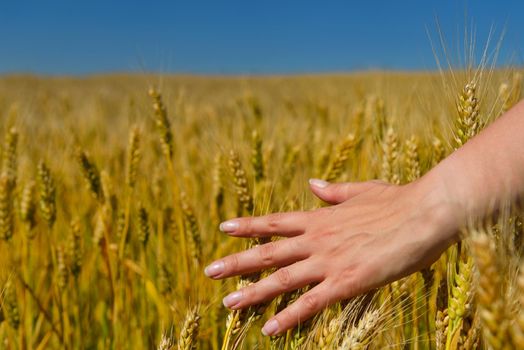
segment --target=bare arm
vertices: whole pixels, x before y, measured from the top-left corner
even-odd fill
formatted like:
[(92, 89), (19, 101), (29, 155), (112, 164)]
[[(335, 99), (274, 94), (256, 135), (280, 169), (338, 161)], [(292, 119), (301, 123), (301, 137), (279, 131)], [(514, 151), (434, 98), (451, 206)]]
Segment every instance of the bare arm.
[(508, 199), (516, 199), (524, 193), (524, 134), (524, 102), (523, 100), (503, 116), (458, 150), (453, 153), (428, 173), (423, 181), (432, 182), (440, 182), (448, 194), (448, 199), (461, 207), (461, 213), (467, 212), (471, 215), (481, 215), (487, 213), (492, 205)]
[(283, 292), (294, 290), (315, 283), (314, 287), (266, 323), (262, 331), (267, 335), (278, 334), (309, 318), (326, 306), (340, 300), (352, 297), (388, 283), (428, 266), (453, 242), (459, 239), (458, 232), (468, 216), (485, 214), (493, 202), (501, 202), (511, 196), (513, 200), (524, 192), (524, 102), (521, 102), (460, 149), (456, 151), (419, 180), (403, 186), (389, 185), (378, 181), (329, 184), (319, 180), (311, 180), (311, 190), (320, 198), (334, 205), (311, 211), (272, 214), (267, 216), (234, 219), (221, 224), (221, 229), (232, 236), (245, 237), (278, 235), (288, 238), (225, 257), (209, 265), (205, 272), (211, 278), (219, 279), (273, 267), (280, 267), (275, 273), (254, 284), (232, 293), (224, 299), (224, 304), (234, 310), (270, 300)]

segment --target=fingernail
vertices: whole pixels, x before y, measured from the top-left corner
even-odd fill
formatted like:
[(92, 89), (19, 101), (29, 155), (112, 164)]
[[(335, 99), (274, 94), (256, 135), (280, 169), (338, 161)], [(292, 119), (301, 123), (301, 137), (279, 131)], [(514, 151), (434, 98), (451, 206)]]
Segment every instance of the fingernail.
[(242, 298), (242, 292), (240, 291), (236, 291), (226, 296), (223, 300), (223, 305), (226, 307), (230, 308), (240, 302)]
[(231, 221), (227, 221), (223, 222), (219, 225), (219, 229), (223, 232), (225, 232), (227, 233), (235, 231), (239, 226), (238, 222), (230, 220)]
[(323, 188), (327, 187), (329, 184), (329, 182), (319, 179), (309, 179), (310, 186), (311, 185), (315, 187), (322, 188)]
[(278, 330), (279, 326), (278, 321), (274, 319), (272, 319), (265, 323), (265, 324), (262, 329), (262, 333), (266, 336), (271, 336), (276, 334)]
[(220, 274), (224, 271), (224, 262), (220, 261), (216, 262), (215, 262), (206, 267), (204, 271), (205, 275), (209, 277), (215, 277)]

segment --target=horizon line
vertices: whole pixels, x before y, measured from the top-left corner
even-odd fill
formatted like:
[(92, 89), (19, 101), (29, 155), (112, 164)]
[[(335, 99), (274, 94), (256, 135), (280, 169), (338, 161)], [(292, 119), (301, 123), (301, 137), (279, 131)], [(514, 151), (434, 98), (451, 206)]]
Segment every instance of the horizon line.
[[(351, 75), (381, 73), (398, 74), (427, 74), (452, 71), (460, 71), (466, 68), (459, 67), (455, 68), (451, 67), (443, 70), (436, 68), (429, 69), (409, 68), (396, 69), (380, 68), (337, 70), (301, 71), (279, 72), (202, 72), (168, 71), (164, 72), (151, 70), (151, 71), (120, 70), (79, 73), (53, 73), (14, 71), (16, 72), (0, 72), (0, 79), (9, 78), (17, 78), (21, 77), (32, 78), (84, 78), (108, 76), (149, 76), (154, 75), (178, 77), (213, 78), (247, 78), (251, 77), (258, 78), (285, 77), (321, 76), (338, 75)], [(524, 69), (524, 64), (519, 65), (511, 64), (494, 67), (494, 71), (503, 70), (517, 70)]]

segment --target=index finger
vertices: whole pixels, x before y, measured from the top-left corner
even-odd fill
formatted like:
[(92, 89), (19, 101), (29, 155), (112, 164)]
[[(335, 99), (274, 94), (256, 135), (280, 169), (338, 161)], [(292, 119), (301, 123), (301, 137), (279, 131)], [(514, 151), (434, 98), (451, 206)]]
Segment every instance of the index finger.
[(287, 237), (297, 236), (304, 233), (307, 223), (309, 213), (304, 211), (295, 211), (297, 212), (277, 213), (256, 217), (248, 217), (238, 218), (226, 221), (220, 224), (220, 230), (233, 236), (246, 237), (265, 237), (277, 235)]

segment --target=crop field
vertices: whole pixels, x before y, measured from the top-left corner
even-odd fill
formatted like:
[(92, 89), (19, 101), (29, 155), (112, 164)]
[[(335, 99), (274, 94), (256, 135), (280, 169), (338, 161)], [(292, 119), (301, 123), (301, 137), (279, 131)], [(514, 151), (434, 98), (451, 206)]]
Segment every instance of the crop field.
[(444, 73), (405, 73), (373, 72), (333, 75), (246, 77), (111, 75), (70, 78), (22, 76), (0, 76), (0, 349), (223, 349), (524, 349), (524, 269), (520, 268), (522, 252), (522, 213), (511, 204), (490, 222), (474, 222), (464, 230), (464, 241), (451, 247), (431, 267), (359, 297), (329, 306), (320, 314), (278, 337), (264, 337), (259, 330), (269, 316), (292, 302), (308, 288), (286, 293), (267, 304), (239, 311), (229, 311), (220, 301), (230, 291), (269, 275), (273, 271), (215, 282), (204, 275), (203, 268), (215, 259), (263, 242), (230, 237), (217, 229), (221, 221), (235, 217), (317, 208), (324, 205), (308, 189), (308, 178), (320, 178), (333, 182), (379, 179), (400, 185), (416, 180), (520, 99), (522, 74), (516, 70), (471, 69)]

